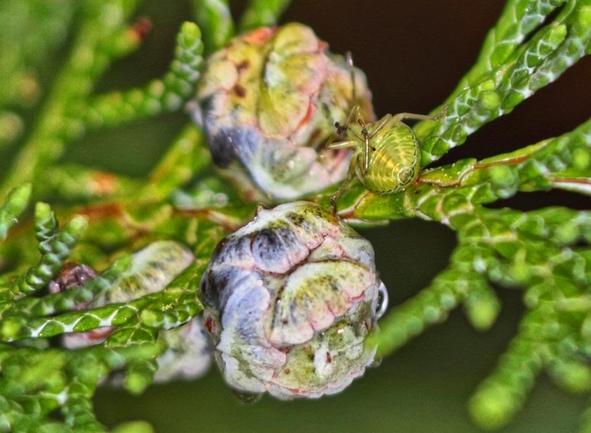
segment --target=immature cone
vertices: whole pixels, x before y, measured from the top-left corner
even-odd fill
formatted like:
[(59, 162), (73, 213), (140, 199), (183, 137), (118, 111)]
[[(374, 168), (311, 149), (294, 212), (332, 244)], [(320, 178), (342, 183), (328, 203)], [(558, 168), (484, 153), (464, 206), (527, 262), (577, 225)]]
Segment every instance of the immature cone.
[[(78, 305), (76, 309), (87, 309), (114, 303), (125, 303), (145, 295), (162, 290), (194, 260), (192, 253), (184, 246), (174, 241), (156, 241), (133, 255), (131, 266), (109, 289), (88, 302)], [(155, 382), (163, 382), (179, 378), (194, 378), (200, 376), (206, 372), (211, 362), (211, 357), (208, 339), (203, 329), (201, 318), (196, 317), (180, 327), (162, 331), (160, 337), (166, 345), (167, 349), (158, 359), (158, 369), (155, 375)], [(49, 284), (50, 292), (55, 293), (66, 290), (74, 290), (98, 275), (93, 269), (85, 265), (68, 265), (63, 268), (58, 278)], [(66, 334), (63, 338), (64, 346), (71, 349), (95, 345), (104, 341), (114, 330), (110, 327), (103, 327), (87, 332)]]
[(363, 73), (355, 69), (357, 101), (353, 101), (354, 92), (350, 68), (342, 58), (329, 54), (326, 43), (318, 39), (311, 29), (303, 25), (293, 23), (277, 28), (260, 28), (232, 40), (226, 47), (210, 57), (197, 93), (197, 101), (201, 108), (195, 110), (195, 118), (203, 125), (215, 163), (253, 197), (275, 201), (287, 201), (299, 198), (306, 194), (320, 191), (345, 179), (351, 150), (328, 150), (326, 144), (334, 135), (336, 122), (344, 123), (354, 103), (360, 105), (362, 115), (368, 120), (374, 120), (370, 98)]
[(293, 202), (268, 210), (261, 210), (253, 221), (224, 239), (217, 248), (202, 279), (202, 296), (205, 304), (204, 321), (214, 340), (216, 359), (229, 385), (242, 392), (253, 393), (267, 392), (280, 399), (303, 397), (314, 398), (339, 392), (364, 373), (365, 368), (374, 361), (375, 347), (370, 347), (364, 342), (387, 305), (387, 292), (376, 273), (373, 250), (370, 243), (322, 208), (308, 202)]

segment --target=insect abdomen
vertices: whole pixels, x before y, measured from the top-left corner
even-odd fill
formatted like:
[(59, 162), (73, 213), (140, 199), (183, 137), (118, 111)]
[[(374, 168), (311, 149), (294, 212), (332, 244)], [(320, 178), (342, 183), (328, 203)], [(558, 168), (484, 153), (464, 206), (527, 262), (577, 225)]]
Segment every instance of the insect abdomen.
[(411, 128), (400, 122), (384, 128), (384, 133), (379, 135), (373, 143), (375, 149), (372, 153), (368, 172), (364, 180), (365, 186), (372, 191), (379, 193), (393, 193), (404, 189), (414, 182), (419, 173), (419, 144)]

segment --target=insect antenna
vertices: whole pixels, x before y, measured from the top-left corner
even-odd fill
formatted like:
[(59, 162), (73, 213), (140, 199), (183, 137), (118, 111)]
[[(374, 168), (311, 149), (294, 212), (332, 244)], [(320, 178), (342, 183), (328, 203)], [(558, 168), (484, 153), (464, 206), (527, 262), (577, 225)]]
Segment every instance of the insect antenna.
[(354, 108), (357, 103), (357, 97), (356, 80), (354, 63), (353, 58), (351, 51), (346, 51), (346, 61), (349, 68), (350, 77), (352, 86), (352, 94), (350, 110)]
[[(335, 131), (332, 138), (327, 141), (327, 147), (335, 149), (340, 147), (349, 129), (349, 125), (356, 119), (359, 121), (360, 117), (359, 112), (359, 107), (357, 103), (357, 92), (355, 68), (352, 53), (348, 50), (345, 55), (345, 58), (349, 72), (351, 83), (351, 97), (347, 117), (343, 123), (337, 121), (334, 123)], [(361, 139), (357, 134), (353, 134), (358, 138)]]
[(344, 123), (342, 124), (339, 122), (335, 122), (335, 126), (337, 135), (342, 136), (347, 131), (349, 126), (351, 122), (356, 116), (359, 120), (359, 115), (355, 116), (358, 110), (357, 99), (356, 76), (354, 63), (352, 53), (348, 50), (345, 55), (346, 62), (348, 67), (351, 83), (351, 98), (347, 117)]

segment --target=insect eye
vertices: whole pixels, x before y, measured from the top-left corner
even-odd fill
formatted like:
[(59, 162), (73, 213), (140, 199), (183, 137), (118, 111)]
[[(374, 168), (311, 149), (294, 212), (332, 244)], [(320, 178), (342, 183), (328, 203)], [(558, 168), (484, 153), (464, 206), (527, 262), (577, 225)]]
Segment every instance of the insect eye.
[(347, 129), (347, 127), (343, 125), (342, 126), (339, 122), (335, 122), (334, 127), (335, 125), (337, 135), (344, 135)]

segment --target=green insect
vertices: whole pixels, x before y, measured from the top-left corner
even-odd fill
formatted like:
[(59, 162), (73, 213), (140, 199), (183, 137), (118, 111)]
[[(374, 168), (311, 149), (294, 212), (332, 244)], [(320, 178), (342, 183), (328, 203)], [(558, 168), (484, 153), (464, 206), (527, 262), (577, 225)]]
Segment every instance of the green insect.
[[(363, 119), (358, 105), (354, 105), (350, 112), (344, 125), (336, 124), (336, 133), (338, 140), (328, 145), (329, 149), (354, 149), (350, 164), (348, 174), (338, 190), (331, 196), (330, 200), (335, 210), (337, 201), (347, 189), (351, 181), (356, 177), (368, 190), (380, 194), (386, 194), (402, 191), (415, 182), (420, 172), (420, 145), (412, 129), (402, 121), (407, 119), (418, 120), (438, 120), (443, 114), (433, 116), (408, 113), (400, 113), (395, 115), (387, 114), (378, 121), (368, 123)], [(355, 84), (354, 70), (351, 55), (347, 53), (347, 60), (351, 68), (351, 79)], [(356, 101), (355, 87), (353, 85), (353, 95), (352, 100)]]

